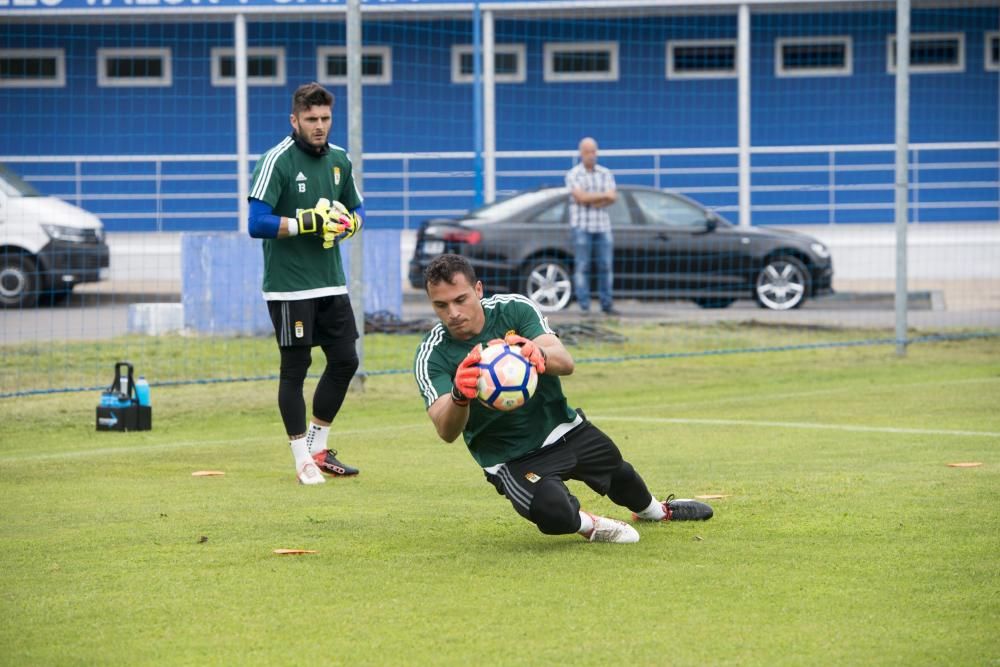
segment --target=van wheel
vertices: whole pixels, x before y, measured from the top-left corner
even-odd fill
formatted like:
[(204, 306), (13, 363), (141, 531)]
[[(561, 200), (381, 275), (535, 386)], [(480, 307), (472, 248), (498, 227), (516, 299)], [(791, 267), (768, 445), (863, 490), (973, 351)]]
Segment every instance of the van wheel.
[(35, 261), (29, 256), (19, 253), (4, 253), (0, 258), (0, 308), (11, 308), (15, 307), (28, 308), (34, 306), (37, 300), (40, 286), (40, 281)]

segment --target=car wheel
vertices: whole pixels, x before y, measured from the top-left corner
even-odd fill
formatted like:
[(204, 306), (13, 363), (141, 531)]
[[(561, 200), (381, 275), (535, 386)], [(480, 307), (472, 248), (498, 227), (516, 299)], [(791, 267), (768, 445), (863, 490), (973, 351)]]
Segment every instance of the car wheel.
[(700, 307), (707, 309), (718, 309), (727, 308), (736, 300), (731, 298), (696, 298), (691, 300)]
[(539, 309), (544, 312), (555, 312), (564, 309), (569, 303), (573, 296), (572, 275), (566, 264), (559, 260), (549, 260), (537, 259), (529, 262), (528, 267), (524, 274), (523, 293), (536, 303)]
[(18, 253), (5, 253), (0, 259), (0, 307), (7, 308), (18, 307), (27, 308), (35, 305), (39, 290), (39, 277), (35, 263), (31, 257)]
[(799, 260), (790, 256), (780, 256), (768, 260), (757, 276), (755, 287), (755, 297), (758, 303), (762, 307), (774, 310), (789, 310), (799, 307), (806, 300), (810, 284), (810, 275), (804, 264)]

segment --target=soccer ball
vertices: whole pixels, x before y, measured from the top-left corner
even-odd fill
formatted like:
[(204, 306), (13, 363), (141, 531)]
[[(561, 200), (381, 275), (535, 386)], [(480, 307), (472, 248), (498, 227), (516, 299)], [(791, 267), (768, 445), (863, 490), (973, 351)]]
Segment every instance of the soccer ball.
[(537, 371), (525, 357), (521, 355), (520, 346), (503, 344), (484, 347), (479, 364), (480, 372), (478, 383), (478, 397), (481, 403), (487, 407), (502, 411), (510, 411), (521, 407), (533, 394), (537, 385)]

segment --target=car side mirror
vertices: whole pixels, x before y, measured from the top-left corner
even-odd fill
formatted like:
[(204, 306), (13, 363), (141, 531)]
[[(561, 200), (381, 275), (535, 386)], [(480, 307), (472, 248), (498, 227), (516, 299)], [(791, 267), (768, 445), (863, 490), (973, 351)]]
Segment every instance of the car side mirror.
[(706, 232), (714, 231), (718, 227), (719, 223), (719, 218), (717, 214), (713, 211), (709, 211), (706, 220)]

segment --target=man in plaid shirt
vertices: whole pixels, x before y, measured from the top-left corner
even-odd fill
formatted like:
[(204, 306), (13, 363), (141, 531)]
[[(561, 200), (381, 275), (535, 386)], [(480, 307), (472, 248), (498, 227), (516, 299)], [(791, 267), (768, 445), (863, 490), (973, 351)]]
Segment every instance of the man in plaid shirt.
[(613, 242), (610, 218), (606, 208), (617, 200), (615, 178), (609, 169), (597, 164), (597, 143), (593, 138), (587, 137), (579, 142), (580, 162), (567, 173), (565, 180), (570, 193), (570, 221), (572, 229), (575, 259), (574, 286), (578, 303), (582, 312), (590, 313), (590, 264), (593, 256), (597, 278), (600, 303), (604, 313), (610, 315), (620, 314), (613, 308), (612, 289), (613, 274), (612, 270)]

